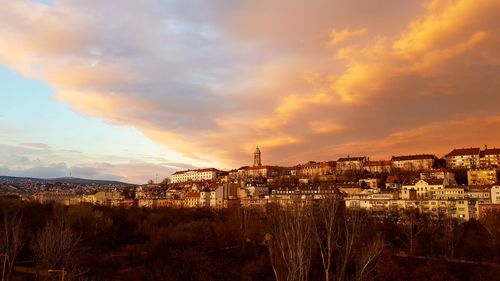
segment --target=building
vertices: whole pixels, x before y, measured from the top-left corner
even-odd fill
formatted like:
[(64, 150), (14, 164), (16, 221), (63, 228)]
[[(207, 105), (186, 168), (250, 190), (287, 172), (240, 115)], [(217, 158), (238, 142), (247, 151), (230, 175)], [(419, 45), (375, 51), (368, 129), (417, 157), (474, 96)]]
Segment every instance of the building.
[(310, 161), (306, 163), (301, 165), (298, 165), (295, 170), (298, 170), (297, 174), (301, 176), (310, 177), (321, 176), (326, 175), (330, 175), (334, 173), (335, 165), (335, 161), (321, 162)]
[(436, 159), (436, 155), (426, 154), (421, 154), (417, 155), (395, 156), (391, 157), (392, 168), (401, 170), (410, 171), (415, 171), (428, 170), (432, 168)]
[(267, 195), (269, 195), (269, 187), (264, 184), (247, 183), (245, 187), (245, 197), (257, 198), (261, 198)]
[(199, 169), (193, 170), (179, 171), (175, 172), (171, 177), (171, 183), (176, 183), (192, 181), (196, 182), (197, 181), (216, 180), (219, 172), (220, 171), (214, 168), (209, 168), (205, 169)]
[(452, 185), (456, 184), (455, 175), (455, 174), (445, 169), (432, 169), (430, 170), (426, 170), (421, 172), (420, 175), (420, 179), (444, 179), (446, 180), (448, 184)]
[(363, 166), (363, 170), (373, 174), (388, 173), (390, 173), (392, 168), (391, 161), (385, 160), (381, 160), (377, 161), (366, 161)]
[(488, 149), (486, 146), (485, 150), (481, 151), (480, 154), (480, 166), (484, 168), (496, 168), (500, 167), (500, 148), (496, 148)]
[(453, 150), (445, 156), (446, 162), (447, 167), (451, 169), (468, 169), (475, 168), (479, 167), (480, 161), (480, 148), (464, 148), (460, 149), (455, 149)]
[(73, 192), (55, 191), (47, 191), (45, 192), (41, 192), (34, 195), (35, 200), (39, 201), (42, 204), (53, 203), (57, 203), (65, 205), (72, 205), (80, 203), (80, 198), (76, 196)]
[(491, 203), (496, 204), (500, 204), (500, 183), (496, 183), (498, 184), (493, 185), (490, 192), (491, 192)]
[(360, 179), (358, 183), (361, 187), (366, 187), (374, 190), (378, 190), (380, 187), (381, 183), (381, 179), (375, 178), (367, 178), (365, 179)]
[(484, 220), (482, 219), (487, 219), (488, 215), (493, 215), (498, 216), (496, 215), (500, 214), (500, 204), (496, 203), (495, 204), (491, 203), (487, 204), (479, 204), (477, 205), (478, 213), (478, 219)]
[(276, 177), (282, 175), (283, 170), (281, 167), (265, 165), (260, 165), (262, 166), (256, 166), (246, 167), (240, 168), (243, 170), (238, 174), (243, 175), (239, 178), (257, 178), (261, 177), (263, 178)]
[(485, 186), (487, 185), (483, 185), (479, 186), (468, 186), (468, 187), (466, 191), (467, 197), (470, 198), (476, 199), (478, 203), (491, 203), (491, 185)]
[(200, 192), (196, 191), (189, 191), (185, 196), (185, 203), (186, 207), (191, 208), (198, 208), (200, 205)]
[(354, 171), (360, 171), (364, 168), (363, 167), (366, 160), (366, 157), (362, 156), (364, 157), (353, 157), (339, 158), (337, 162), (336, 167), (337, 171), (341, 172)]
[(491, 185), (496, 183), (497, 181), (497, 171), (495, 170), (468, 170), (467, 172), (468, 184), (471, 185)]
[(428, 199), (432, 198), (432, 192), (438, 190), (443, 189), (446, 184), (445, 179), (429, 179), (425, 180), (417, 180), (411, 181), (402, 185), (400, 195), (400, 199), (409, 199), (413, 200), (420, 199)]
[(448, 186), (446, 187), (441, 189), (435, 190), (431, 192), (432, 198), (433, 199), (443, 200), (460, 199), (464, 199), (468, 197), (464, 188), (463, 187), (455, 186)]
[(401, 186), (401, 182), (398, 176), (391, 175), (387, 177), (385, 183), (385, 188), (388, 189), (398, 190)]

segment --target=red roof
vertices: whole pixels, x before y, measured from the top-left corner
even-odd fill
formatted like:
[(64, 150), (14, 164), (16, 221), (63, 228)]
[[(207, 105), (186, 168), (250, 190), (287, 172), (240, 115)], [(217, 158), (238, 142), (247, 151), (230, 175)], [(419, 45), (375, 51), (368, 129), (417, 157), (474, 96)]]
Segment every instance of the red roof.
[(174, 175), (183, 174), (189, 172), (218, 172), (220, 171), (214, 168), (205, 168), (203, 169), (186, 170), (181, 171), (177, 171), (172, 174)]
[(347, 157), (343, 158), (339, 158), (338, 161), (339, 162), (356, 161), (363, 161), (367, 158), (365, 157)]
[(391, 160), (394, 161), (400, 161), (415, 160), (434, 159), (436, 158), (436, 156), (431, 154), (419, 154), (417, 155), (396, 156), (393, 156)]
[(186, 194), (186, 198), (196, 198), (200, 196), (199, 192), (189, 192)]
[(392, 176), (388, 176), (386, 180), (386, 183), (399, 183), (400, 181), (398, 176), (394, 176), (390, 175)]
[(463, 148), (461, 149), (455, 149), (446, 155), (446, 157), (462, 156), (471, 155), (479, 155), (480, 153), (480, 148)]
[(481, 156), (486, 155), (500, 155), (500, 148), (493, 148), (489, 149), (485, 149), (484, 151), (481, 151)]

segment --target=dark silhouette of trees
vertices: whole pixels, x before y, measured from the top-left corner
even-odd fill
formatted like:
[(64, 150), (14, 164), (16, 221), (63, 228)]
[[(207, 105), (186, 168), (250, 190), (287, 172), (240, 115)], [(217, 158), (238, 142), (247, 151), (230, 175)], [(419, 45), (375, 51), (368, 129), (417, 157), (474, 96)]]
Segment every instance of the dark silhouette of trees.
[(5, 263), (5, 268), (2, 269), (3, 273), (2, 277), (6, 280), (10, 280), (13, 268), (16, 261), (18, 255), (22, 248), (24, 244), (24, 231), (22, 221), (22, 215), (17, 212), (10, 212), (4, 213), (3, 220), (3, 228), (0, 234), (0, 254), (3, 255), (1, 260), (4, 265)]
[(64, 269), (70, 272), (75, 266), (73, 262), (73, 255), (79, 242), (79, 237), (71, 228), (68, 222), (68, 218), (64, 211), (54, 213), (53, 217), (48, 219), (45, 225), (34, 238), (32, 247), (37, 263), (41, 268), (48, 269), (55, 269), (59, 270)]

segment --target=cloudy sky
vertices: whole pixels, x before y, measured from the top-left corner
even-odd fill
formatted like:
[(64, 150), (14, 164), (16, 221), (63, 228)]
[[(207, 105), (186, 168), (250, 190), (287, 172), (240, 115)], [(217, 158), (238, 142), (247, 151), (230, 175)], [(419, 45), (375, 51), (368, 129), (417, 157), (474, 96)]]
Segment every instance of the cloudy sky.
[(51, 0), (2, 1), (0, 12), (0, 174), (51, 177), (72, 175), (80, 177), (117, 179), (137, 183), (156, 177), (163, 178), (177, 169), (212, 166), (224, 169), (250, 164), (256, 144), (262, 148), (264, 164), (290, 165), (311, 160), (332, 160), (345, 155), (366, 155), (374, 159), (387, 159), (395, 154), (434, 153), (441, 156), (455, 147), (500, 146), (500, 0), (427, 1), (417, 0), (311, 0), (143, 0)]

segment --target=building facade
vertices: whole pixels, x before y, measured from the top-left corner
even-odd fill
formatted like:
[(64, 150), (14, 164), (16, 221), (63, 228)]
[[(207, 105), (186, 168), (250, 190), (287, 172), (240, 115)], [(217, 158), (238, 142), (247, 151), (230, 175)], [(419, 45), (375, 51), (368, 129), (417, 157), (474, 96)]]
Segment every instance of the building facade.
[(500, 148), (494, 148), (490, 149), (486, 148), (482, 151), (480, 153), (480, 163), (481, 167), (486, 168), (499, 168), (500, 166)]
[(453, 150), (445, 156), (446, 162), (447, 167), (451, 169), (465, 169), (478, 168), (480, 163), (480, 148), (463, 148), (461, 149), (455, 149)]
[(409, 171), (413, 171), (428, 170), (432, 168), (436, 159), (436, 155), (426, 154), (421, 154), (417, 155), (395, 156), (391, 157), (392, 168), (402, 170)]
[(354, 171), (361, 171), (363, 168), (364, 164), (367, 159), (363, 156), (364, 157), (353, 157), (339, 158), (337, 162), (336, 167), (337, 171), (341, 172)]
[(491, 185), (496, 183), (497, 181), (497, 171), (495, 170), (468, 170), (467, 172), (468, 184), (471, 185)]
[(171, 177), (171, 183), (176, 183), (192, 181), (194, 182), (199, 181), (216, 180), (219, 172), (220, 171), (214, 168), (209, 168), (205, 169), (190, 170), (182, 171), (178, 171), (174, 173)]

